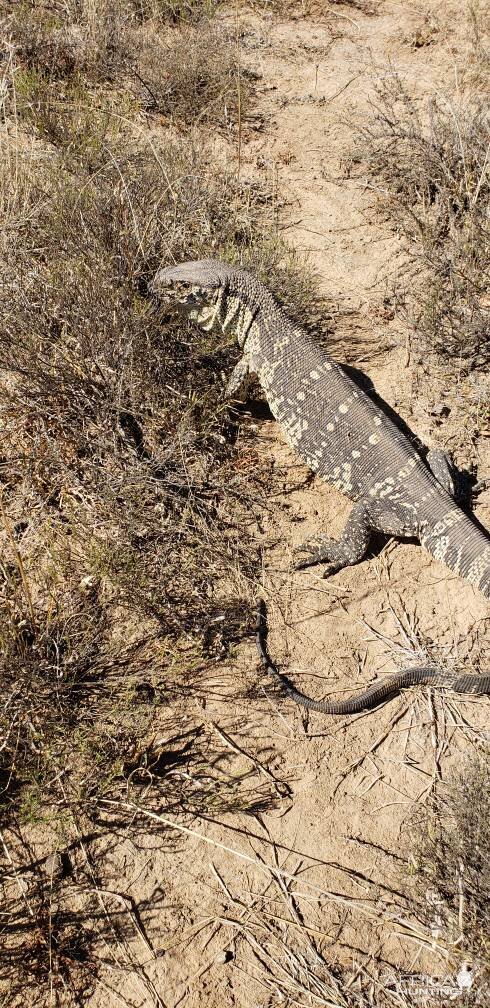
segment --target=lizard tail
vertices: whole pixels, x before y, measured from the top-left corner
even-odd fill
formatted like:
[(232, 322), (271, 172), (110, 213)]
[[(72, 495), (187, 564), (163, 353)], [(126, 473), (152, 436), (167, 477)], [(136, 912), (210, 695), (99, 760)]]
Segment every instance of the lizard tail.
[(286, 695), (296, 703), (307, 709), (336, 715), (354, 714), (370, 709), (385, 701), (401, 690), (416, 685), (447, 686), (457, 693), (480, 695), (490, 695), (490, 676), (464, 675), (456, 677), (431, 665), (401, 671), (380, 682), (375, 682), (365, 690), (339, 702), (320, 701), (309, 697), (297, 689), (294, 685), (272, 662), (267, 649), (267, 613), (264, 601), (259, 599), (256, 609), (256, 644), (262, 666), (277, 679)]
[(490, 599), (490, 537), (482, 530), (452, 501), (448, 497), (448, 506), (439, 514), (431, 525), (426, 525), (420, 537), (421, 544), (435, 557), (456, 573), (466, 579), (481, 591), (486, 597)]

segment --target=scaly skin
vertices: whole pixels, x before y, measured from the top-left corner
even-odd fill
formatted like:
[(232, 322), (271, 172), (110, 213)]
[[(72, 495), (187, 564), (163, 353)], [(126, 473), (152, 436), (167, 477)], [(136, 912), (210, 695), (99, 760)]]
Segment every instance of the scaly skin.
[(151, 287), (155, 294), (174, 287), (185, 315), (207, 330), (217, 327), (235, 333), (244, 353), (227, 387), (227, 395), (235, 395), (251, 373), (258, 376), (271, 410), (300, 457), (317, 473), (356, 502), (339, 542), (320, 535), (300, 548), (299, 568), (325, 561), (328, 575), (364, 557), (373, 529), (396, 536), (415, 536), (434, 556), (490, 597), (490, 539), (458, 506), (401, 430), (304, 331), (290, 322), (265, 287), (244, 271), (213, 260), (202, 260), (162, 269), (156, 274)]

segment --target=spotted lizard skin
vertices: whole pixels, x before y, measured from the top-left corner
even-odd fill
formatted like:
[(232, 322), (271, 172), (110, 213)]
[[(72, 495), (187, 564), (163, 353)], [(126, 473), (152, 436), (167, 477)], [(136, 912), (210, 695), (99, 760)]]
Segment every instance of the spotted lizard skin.
[(247, 272), (214, 260), (198, 260), (159, 270), (149, 288), (156, 294), (173, 291), (184, 314), (207, 331), (216, 328), (235, 333), (243, 354), (231, 377), (226, 390), (228, 396), (235, 397), (250, 375), (257, 375), (270, 408), (292, 446), (309, 467), (356, 503), (338, 542), (321, 535), (303, 545), (298, 552), (298, 568), (325, 562), (327, 575), (359, 561), (365, 556), (373, 530), (396, 536), (417, 537), (424, 547), (436, 558), (490, 597), (490, 537), (478, 528), (457, 505), (450, 493), (450, 483), (441, 476), (441, 467), (434, 465), (434, 473), (426, 461), (392, 420), (352, 381), (346, 372), (305, 331), (290, 322), (267, 289)]

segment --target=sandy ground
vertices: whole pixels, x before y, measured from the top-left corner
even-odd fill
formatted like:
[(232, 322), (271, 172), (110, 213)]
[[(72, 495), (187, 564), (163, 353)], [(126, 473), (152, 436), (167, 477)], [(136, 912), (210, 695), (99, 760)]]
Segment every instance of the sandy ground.
[[(306, 717), (257, 671), (253, 642), (248, 642), (230, 669), (217, 668), (215, 687), (196, 714), (209, 736), (226, 740), (234, 759), (233, 773), (250, 773), (250, 789), (270, 797), (251, 815), (214, 815), (192, 823), (190, 835), (157, 822), (135, 842), (114, 829), (110, 837), (113, 878), (105, 881), (108, 905), (122, 898), (137, 909), (120, 957), (139, 964), (139, 971), (111, 972), (89, 1003), (149, 1005), (262, 1008), (278, 1004), (328, 1004), (318, 993), (326, 964), (362, 969), (388, 983), (392, 967), (439, 976), (446, 974), (444, 954), (416, 940), (403, 921), (410, 917), (405, 901), (414, 810), (428, 800), (435, 782), (461, 763), (467, 751), (488, 737), (489, 700), (461, 700), (426, 689), (411, 691), (374, 712), (352, 718)], [(430, 411), (432, 390), (418, 388), (407, 359), (403, 330), (386, 309), (384, 277), (400, 248), (376, 211), (374, 194), (365, 183), (347, 178), (342, 168), (353, 137), (348, 121), (367, 112), (377, 77), (397, 70), (415, 95), (431, 94), (453, 78), (458, 43), (447, 27), (450, 9), (441, 4), (426, 18), (423, 5), (386, 3), (371, 17), (350, 6), (318, 4), (315, 15), (276, 19), (244, 16), (243, 61), (258, 72), (263, 128), (243, 132), (242, 171), (248, 176), (274, 178), (281, 197), (280, 227), (316, 269), (323, 291), (345, 317), (335, 345), (369, 375), (378, 391), (428, 444), (444, 444), (444, 433), (434, 427)], [(450, 663), (483, 661), (487, 607), (479, 593), (434, 560), (416, 543), (377, 543), (368, 560), (325, 581), (319, 569), (294, 573), (290, 549), (318, 530), (341, 531), (351, 506), (345, 497), (308, 474), (287, 446), (275, 422), (257, 420), (255, 434), (244, 430), (243, 461), (251, 437), (284, 486), (262, 518), (263, 570), (251, 592), (262, 591), (269, 604), (271, 654), (303, 690), (317, 697), (340, 697), (427, 652)], [(490, 526), (489, 496), (480, 498), (478, 517)], [(476, 441), (472, 460), (484, 475), (483, 447)]]

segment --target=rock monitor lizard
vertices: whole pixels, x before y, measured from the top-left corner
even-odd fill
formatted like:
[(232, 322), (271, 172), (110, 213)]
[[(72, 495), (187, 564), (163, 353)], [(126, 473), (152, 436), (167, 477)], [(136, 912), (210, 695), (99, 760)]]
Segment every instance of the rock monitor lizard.
[(211, 259), (188, 262), (158, 270), (149, 288), (156, 295), (173, 288), (182, 313), (208, 331), (218, 328), (235, 334), (243, 353), (226, 387), (226, 397), (236, 396), (252, 374), (257, 375), (272, 413), (279, 422), (288, 441), (307, 465), (355, 502), (339, 541), (320, 535), (303, 544), (298, 551), (299, 568), (325, 562), (327, 575), (363, 560), (374, 530), (394, 536), (415, 536), (430, 553), (490, 597), (490, 537), (480, 530), (455, 502), (449, 468), (442, 452), (429, 452), (425, 460), (399, 428), (310, 335), (290, 321), (267, 289), (247, 272)]

